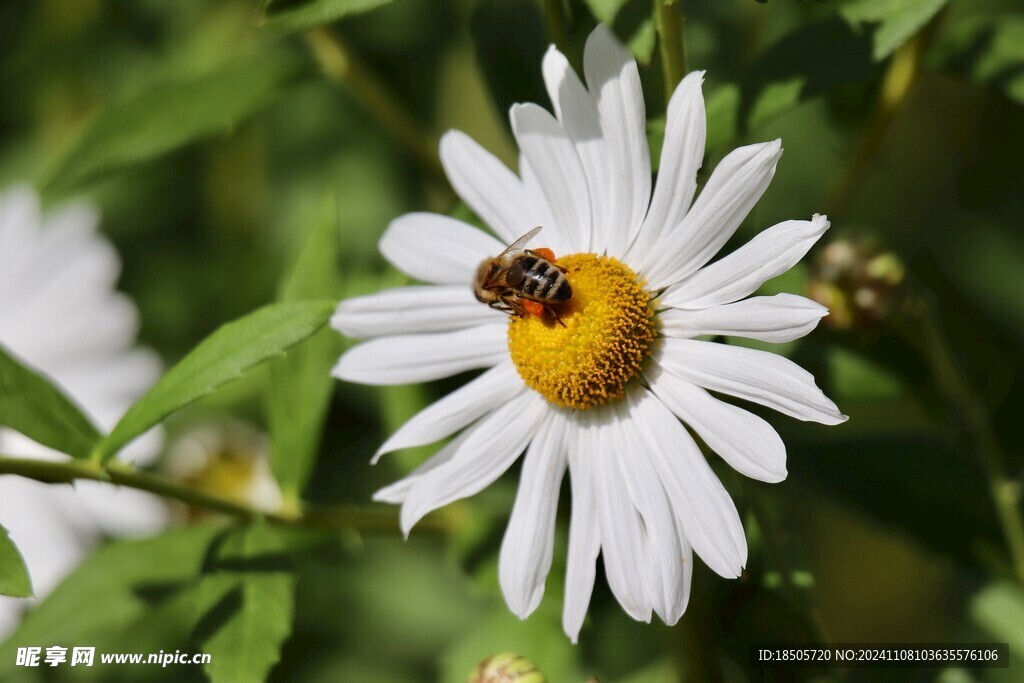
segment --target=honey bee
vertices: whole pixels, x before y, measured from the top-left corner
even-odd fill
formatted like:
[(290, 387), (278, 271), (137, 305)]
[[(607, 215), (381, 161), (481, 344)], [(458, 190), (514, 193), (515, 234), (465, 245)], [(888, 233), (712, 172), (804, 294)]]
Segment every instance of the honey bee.
[(569, 301), (574, 295), (565, 274), (565, 269), (551, 263), (555, 256), (549, 249), (528, 250), (523, 246), (543, 228), (539, 225), (515, 241), (496, 257), (485, 259), (478, 267), (474, 280), (474, 292), (477, 299), (493, 308), (521, 316), (530, 313), (539, 315), (546, 311), (560, 324), (564, 326), (554, 306)]

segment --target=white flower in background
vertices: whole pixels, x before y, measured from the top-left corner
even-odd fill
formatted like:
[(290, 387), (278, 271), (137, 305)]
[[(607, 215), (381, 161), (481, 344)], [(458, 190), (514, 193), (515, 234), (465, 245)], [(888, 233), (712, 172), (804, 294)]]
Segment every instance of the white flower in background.
[[(37, 195), (24, 185), (0, 194), (0, 343), (21, 361), (55, 381), (103, 428), (111, 428), (131, 403), (147, 389), (160, 373), (160, 363), (153, 353), (134, 346), (139, 317), (132, 302), (114, 290), (121, 264), (112, 246), (96, 232), (99, 217), (91, 206), (76, 203), (43, 217)], [(0, 524), (5, 526), (26, 560), (37, 599), (46, 595), (68, 574), (103, 535), (145, 535), (161, 528), (167, 521), (167, 509), (156, 496), (86, 480), (71, 486), (49, 485), (13, 476), (0, 477)], [(0, 428), (1, 455), (57, 460), (68, 458), (7, 429)], [(0, 639), (14, 629), (28, 600), (0, 597)], [(121, 455), (127, 460), (142, 464), (156, 456), (159, 435), (147, 435)]]
[[(283, 497), (279, 486), (273, 475), (270, 462), (270, 442), (266, 435), (246, 423), (231, 421), (223, 421), (194, 428), (177, 440), (169, 450), (164, 467), (166, 474), (173, 479), (181, 481), (193, 488), (210, 493), (264, 512), (276, 512), (281, 508)], [(190, 518), (201, 518), (212, 513), (182, 505), (185, 515)]]
[[(575, 642), (588, 609), (599, 551), (612, 592), (630, 616), (648, 622), (653, 612), (670, 625), (682, 616), (689, 594), (693, 550), (722, 577), (739, 577), (748, 556), (745, 536), (736, 508), (682, 422), (739, 472), (772, 483), (786, 478), (785, 445), (767, 421), (708, 393), (714, 391), (765, 405), (799, 419), (834, 425), (847, 419), (816, 386), (811, 375), (781, 355), (702, 340), (709, 335), (738, 336), (780, 343), (810, 333), (827, 309), (798, 295), (745, 298), (798, 262), (830, 225), (824, 216), (775, 224), (734, 252), (709, 265), (768, 186), (782, 152), (779, 141), (741, 147), (722, 159), (695, 202), (696, 176), (704, 151), (706, 126), (701, 72), (688, 75), (671, 98), (657, 185), (653, 191), (642, 94), (636, 63), (605, 26), (598, 26), (587, 42), (584, 59), (587, 87), (553, 46), (544, 57), (543, 75), (556, 115), (533, 104), (515, 105), (509, 115), (521, 153), (518, 177), (461, 132), (449, 132), (441, 142), (441, 158), (456, 192), (491, 228), (498, 239), (450, 217), (417, 212), (396, 219), (382, 237), (380, 250), (394, 266), (429, 285), (394, 289), (342, 302), (332, 324), (348, 336), (374, 338), (344, 353), (333, 373), (343, 380), (372, 384), (401, 384), (433, 380), (481, 367), (489, 370), (417, 415), (390, 437), (376, 455), (457, 436), (409, 476), (377, 493), (375, 499), (402, 505), (401, 525), (405, 533), (428, 512), (487, 487), (526, 450), (518, 493), (501, 550), (498, 576), (509, 607), (523, 619), (538, 607), (550, 566), (557, 501), (564, 471), (570, 471), (572, 499), (563, 627)], [(471, 285), (478, 265), (539, 224), (540, 241), (566, 270), (574, 295), (559, 324), (531, 315), (510, 318), (475, 301)]]

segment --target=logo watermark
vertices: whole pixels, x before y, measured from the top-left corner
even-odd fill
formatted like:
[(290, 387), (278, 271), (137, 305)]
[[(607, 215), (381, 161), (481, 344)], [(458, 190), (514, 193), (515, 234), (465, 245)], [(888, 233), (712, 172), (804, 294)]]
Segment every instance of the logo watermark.
[[(43, 648), (39, 646), (17, 648), (16, 666), (33, 667), (49, 666), (54, 667), (63, 665), (93, 667), (97, 662), (95, 646), (71, 648), (56, 645)], [(208, 653), (184, 653), (179, 650), (168, 652), (161, 650), (155, 653), (100, 653), (98, 663), (104, 665), (112, 664), (159, 665), (164, 668), (170, 665), (197, 665), (210, 663), (212, 656)]]

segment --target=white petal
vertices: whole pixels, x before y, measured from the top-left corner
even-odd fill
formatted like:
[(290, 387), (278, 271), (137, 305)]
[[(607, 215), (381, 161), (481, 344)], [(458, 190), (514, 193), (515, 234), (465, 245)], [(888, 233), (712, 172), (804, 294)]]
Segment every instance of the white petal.
[(704, 72), (693, 72), (684, 78), (677, 87), (669, 103), (665, 134), (657, 180), (650, 207), (641, 230), (629, 251), (628, 260), (640, 272), (646, 272), (649, 258), (655, 253), (655, 247), (671, 229), (676, 228), (687, 213), (696, 191), (696, 175), (702, 164), (706, 135), (706, 114), (701, 88)]
[(668, 290), (662, 298), (662, 304), (682, 308), (703, 308), (736, 301), (754, 292), (762, 283), (787, 271), (800, 260), (830, 226), (826, 216), (815, 214), (811, 221), (785, 221), (762, 232), (736, 251), (707, 266)]
[(401, 287), (385, 290), (369, 295), (347, 299), (341, 302), (331, 321), (332, 327), (350, 338), (364, 338), (400, 334), (442, 332), (507, 320), (507, 316), (477, 301), (469, 284), (457, 285), (436, 285)]
[(480, 262), (501, 252), (506, 246), (493, 237), (472, 226), (450, 217), (428, 213), (410, 213), (393, 220), (380, 240), (379, 248), (384, 257), (395, 266), (412, 277), (426, 282), (438, 284), (456, 284), (470, 286), (476, 269)]
[(644, 100), (637, 66), (631, 55), (606, 26), (599, 24), (589, 37), (584, 51), (584, 67), (588, 88), (597, 104), (602, 133), (608, 147), (610, 182), (605, 188), (612, 193), (609, 206), (611, 224), (617, 228), (611, 234), (606, 249), (596, 246), (600, 250), (615, 256), (623, 255), (642, 224), (651, 196), (651, 166), (646, 134), (646, 120)]
[(535, 226), (533, 212), (530, 211), (522, 181), (498, 159), (461, 131), (452, 130), (443, 135), (440, 142), (440, 157), (446, 173), (456, 192), (477, 215), (506, 243), (510, 243)]
[(563, 629), (573, 643), (577, 643), (590, 601), (596, 576), (596, 563), (601, 545), (600, 531), (597, 516), (598, 503), (595, 496), (592, 454), (583, 447), (582, 437), (588, 417), (585, 412), (574, 415), (573, 423), (578, 424), (575, 436), (570, 429), (567, 436), (572, 503), (569, 531), (563, 614)]
[(730, 238), (769, 185), (782, 151), (780, 141), (750, 145), (736, 149), (720, 162), (692, 207), (678, 226), (670, 231), (656, 248), (649, 267), (645, 274), (652, 288), (657, 289), (676, 283), (694, 272), (709, 261)]
[(433, 380), (453, 375), (468, 370), (494, 366), (507, 357), (507, 323), (499, 322), (453, 332), (385, 337), (363, 342), (343, 354), (332, 371), (333, 376), (346, 381), (376, 385), (407, 384)]
[[(520, 148), (537, 180), (559, 229), (556, 242), (549, 242), (556, 253), (588, 251), (591, 237), (591, 217), (589, 192), (581, 162), (572, 143), (555, 118), (541, 107), (531, 104), (521, 104), (512, 106), (510, 116), (513, 130)], [(551, 239), (552, 235), (545, 235), (545, 239)]]
[(453, 392), (422, 410), (404, 424), (378, 449), (372, 461), (374, 465), (382, 455), (396, 450), (430, 444), (453, 434), (501, 405), (524, 388), (523, 382), (510, 362), (502, 362)]
[(776, 343), (791, 341), (803, 337), (816, 327), (820, 319), (828, 313), (828, 309), (805, 297), (783, 293), (768, 297), (755, 297), (734, 303), (697, 310), (669, 309), (660, 315), (663, 333), (668, 336), (690, 338), (706, 335), (736, 336)]
[(659, 399), (641, 386), (629, 394), (631, 413), (638, 422), (638, 428), (650, 453), (652, 462), (673, 506), (677, 520), (696, 552), (713, 571), (726, 578), (734, 578), (740, 575), (747, 558), (747, 546), (741, 522), (734, 504), (685, 428)]
[(415, 524), (426, 514), (449, 503), (475, 494), (490, 484), (509, 468), (528, 444), (548, 409), (546, 401), (535, 392), (524, 390), (521, 394), (510, 400), (503, 406), (480, 420), (449, 461), (424, 474), (414, 482), (402, 506), (400, 521), (403, 532), (407, 535)]
[(564, 421), (549, 413), (527, 450), (515, 502), (501, 547), (498, 575), (504, 596), (512, 612), (523, 620), (538, 607), (544, 594), (545, 583), (552, 561), (555, 524), (560, 487), (567, 464)]
[(427, 473), (450, 461), (456, 452), (477, 427), (474, 426), (460, 433), (440, 450), (411, 471), (408, 475), (397, 481), (376, 491), (372, 497), (373, 501), (395, 504), (403, 503), (414, 483)]
[(169, 509), (162, 499), (152, 494), (132, 489), (111, 486), (105, 483), (88, 481), (77, 482), (75, 488), (76, 496), (74, 512), (80, 515), (86, 513), (91, 517), (90, 523), (107, 534), (116, 536), (139, 537), (157, 533), (171, 523)]
[(693, 560), (687, 560), (681, 543), (682, 537), (663, 486), (651, 462), (649, 454), (636, 448), (643, 441), (633, 420), (628, 415), (620, 416), (621, 439), (629, 446), (620, 453), (619, 464), (620, 474), (633, 505), (642, 517), (648, 541), (649, 558), (646, 562), (648, 596), (656, 613), (669, 625), (676, 623), (685, 610), (689, 594), (688, 576)]
[(577, 251), (570, 243), (570, 239), (562, 229), (555, 219), (541, 185), (528, 160), (524, 154), (519, 155), (519, 167), (526, 195), (526, 200), (531, 210), (536, 217), (532, 224), (542, 226), (543, 230), (538, 239), (537, 246), (546, 246), (553, 249), (557, 255)]
[[(593, 477), (595, 494), (600, 502), (597, 507), (605, 572), (610, 588), (627, 614), (640, 621), (650, 622), (652, 605), (648, 595), (647, 582), (651, 558), (643, 520), (627, 494), (618, 460), (629, 457), (635, 445), (625, 443), (618, 425), (603, 415), (597, 415), (596, 428), (586, 431), (589, 452), (594, 461)], [(604, 410), (606, 416), (614, 410)]]
[(786, 451), (784, 443), (772, 426), (761, 418), (745, 410), (714, 398), (706, 391), (656, 366), (645, 372), (652, 390), (671, 411), (693, 429), (707, 444), (733, 468), (744, 475), (761, 481), (778, 482), (786, 478)]
[(665, 338), (659, 363), (673, 374), (704, 388), (755, 402), (804, 421), (813, 421), (830, 425), (839, 424), (847, 419), (816, 385), (812, 375), (791, 361), (777, 354), (746, 348), (702, 341)]
[(614, 225), (609, 206), (612, 197), (610, 189), (610, 161), (606, 142), (601, 130), (596, 103), (568, 62), (565, 56), (552, 45), (545, 55), (543, 62), (543, 73), (548, 94), (552, 102), (556, 116), (575, 147), (580, 159), (589, 190), (593, 228), (591, 240), (592, 248), (597, 251), (604, 251)]

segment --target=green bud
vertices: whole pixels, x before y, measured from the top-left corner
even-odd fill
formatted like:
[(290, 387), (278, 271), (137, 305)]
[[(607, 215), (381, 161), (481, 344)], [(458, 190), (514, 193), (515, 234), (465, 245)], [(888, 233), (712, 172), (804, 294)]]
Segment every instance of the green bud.
[(470, 675), (467, 679), (467, 683), (547, 683), (547, 678), (537, 667), (534, 663), (519, 655), (512, 653), (500, 653), (482, 661)]

